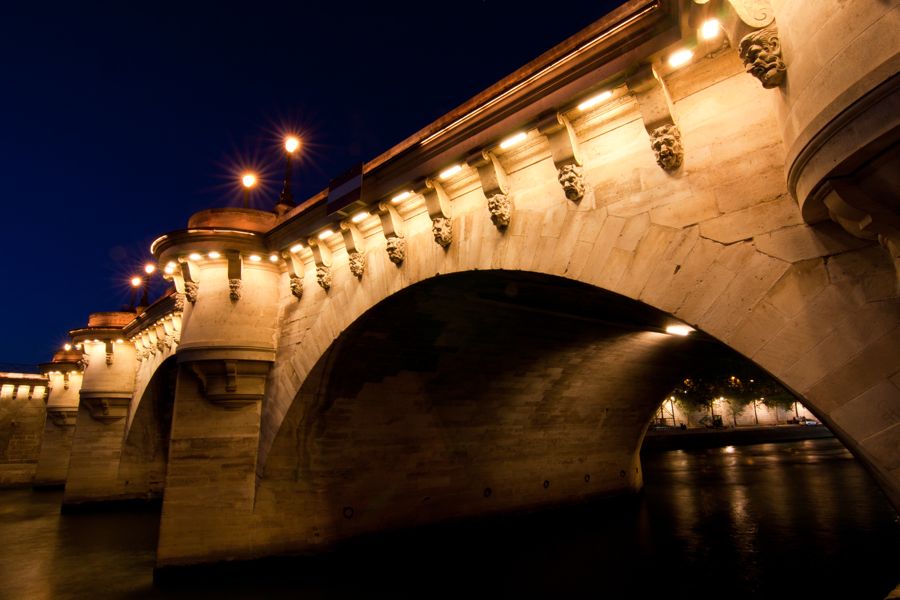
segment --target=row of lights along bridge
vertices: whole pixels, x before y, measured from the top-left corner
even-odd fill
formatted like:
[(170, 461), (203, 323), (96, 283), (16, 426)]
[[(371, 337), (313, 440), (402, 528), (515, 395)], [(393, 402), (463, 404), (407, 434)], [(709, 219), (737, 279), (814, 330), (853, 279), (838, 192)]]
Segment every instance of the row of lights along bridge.
[[(277, 204), (288, 207), (294, 206), (291, 188), (291, 182), (293, 159), (300, 147), (300, 139), (294, 135), (289, 135), (284, 138), (285, 162), (285, 173), (283, 187)], [(148, 262), (144, 268), (146, 276), (134, 276), (131, 280), (132, 291), (131, 304), (132, 310), (136, 306), (137, 292), (139, 288), (143, 288), (140, 306), (149, 306), (148, 290), (150, 277), (156, 270), (156, 266)], [(257, 173), (247, 171), (239, 177), (243, 188), (243, 208), (249, 208), (250, 192), (258, 183)], [(721, 32), (721, 23), (713, 18), (703, 22), (698, 32), (700, 39), (711, 40), (717, 38)], [(688, 48), (682, 48), (669, 55), (667, 62), (674, 69), (689, 63), (693, 57), (693, 51)], [(612, 97), (612, 91), (606, 90), (587, 99), (577, 105), (577, 109), (583, 112)], [(527, 133), (523, 131), (510, 136), (499, 143), (502, 150), (519, 144), (527, 138)], [(461, 171), (462, 165), (456, 164), (442, 171), (439, 175), (439, 179), (448, 179)], [(412, 196), (412, 191), (404, 191), (391, 198), (392, 204), (398, 204)], [(366, 213), (362, 212), (351, 218), (354, 223), (358, 223), (368, 217)], [(318, 235), (322, 239), (329, 237), (333, 232), (329, 229)], [(210, 258), (219, 258), (218, 253), (210, 252)], [(257, 261), (261, 260), (260, 256), (254, 255), (249, 259)], [(686, 331), (668, 332), (686, 336)], [(278, 256), (273, 254), (269, 259), (277, 262)], [(300, 251), (301, 246), (291, 248), (292, 252)]]

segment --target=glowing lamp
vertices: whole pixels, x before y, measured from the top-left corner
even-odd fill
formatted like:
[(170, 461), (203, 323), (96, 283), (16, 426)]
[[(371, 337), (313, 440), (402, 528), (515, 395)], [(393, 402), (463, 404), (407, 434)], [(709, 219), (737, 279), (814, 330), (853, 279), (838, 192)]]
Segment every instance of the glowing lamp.
[(290, 247), (290, 252), (295, 254), (300, 252), (303, 248), (302, 244), (298, 243)]
[(700, 36), (702, 39), (709, 40), (713, 39), (719, 36), (721, 30), (720, 23), (717, 19), (712, 18), (703, 22), (700, 28)]
[(666, 333), (673, 334), (671, 335), (686, 336), (695, 330), (694, 329), (686, 325), (671, 325), (666, 327)]
[(585, 111), (591, 108), (612, 97), (612, 91), (607, 90), (601, 93), (591, 97), (578, 104), (577, 109), (580, 111)]
[(681, 49), (669, 56), (668, 63), (672, 68), (677, 68), (689, 63), (693, 56), (693, 52), (688, 49)]
[(459, 173), (462, 169), (461, 165), (458, 164), (453, 166), (446, 169), (439, 174), (439, 178), (442, 180), (446, 180), (450, 178)]
[(155, 264), (150, 263), (146, 263), (148, 264), (145, 264), (144, 269), (145, 273), (149, 275), (155, 272), (156, 268)]
[(324, 240), (332, 236), (334, 232), (330, 229), (327, 229), (318, 234), (318, 239), (323, 240)]
[(189, 254), (188, 258), (193, 261), (198, 261), (202, 259), (202, 255), (196, 252), (194, 252)]
[(143, 280), (139, 277), (135, 276), (136, 277), (131, 278), (130, 282), (133, 287), (137, 287), (141, 285), (142, 281)]
[(279, 257), (277, 253), (272, 253), (271, 255), (270, 253), (269, 260), (274, 263), (279, 261)]
[(256, 185), (257, 181), (257, 177), (251, 173), (245, 173), (241, 179), (242, 185), (246, 188), (251, 188)]
[(506, 149), (510, 148), (519, 144), (525, 140), (527, 136), (527, 132), (519, 132), (501, 141), (499, 145), (501, 149)]
[(72, 349), (72, 345), (68, 343), (65, 343), (63, 347), (65, 351), (69, 351)]
[(117, 339), (115, 341), (116, 344), (121, 344), (125, 341), (121, 338)]
[(175, 262), (170, 262), (168, 263), (167, 263), (164, 269), (164, 273), (168, 275), (169, 275), (173, 274), (177, 266)]
[(368, 217), (368, 213), (364, 211), (361, 211), (353, 216), (351, 220), (352, 220), (353, 223), (357, 223), (357, 224), (363, 221)]
[(391, 200), (391, 204), (398, 204), (409, 198), (413, 194), (409, 191), (405, 191), (401, 193), (394, 196)]
[(222, 256), (219, 252), (215, 251), (212, 251), (208, 253), (208, 257), (211, 259), (218, 259)]
[(249, 254), (249, 260), (253, 262), (259, 262), (261, 261), (261, 257), (259, 255), (255, 254), (251, 254), (250, 256)]
[(288, 136), (285, 140), (284, 145), (285, 149), (289, 154), (293, 154), (300, 146), (300, 141), (297, 137), (293, 136)]

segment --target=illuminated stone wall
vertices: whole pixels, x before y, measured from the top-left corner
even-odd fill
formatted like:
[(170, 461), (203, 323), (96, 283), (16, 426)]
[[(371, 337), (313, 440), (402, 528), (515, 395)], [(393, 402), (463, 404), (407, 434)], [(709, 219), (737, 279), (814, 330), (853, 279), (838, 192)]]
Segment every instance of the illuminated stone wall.
[(8, 378), (0, 375), (0, 487), (8, 487), (30, 485), (33, 480), (40, 450), (46, 412), (44, 408), (46, 388), (46, 381), (35, 375), (36, 382), (22, 382), (19, 377)]
[[(202, 249), (187, 232), (171, 234), (159, 258), (182, 260), (190, 272), (220, 270), (211, 286), (201, 279), (196, 307), (185, 310), (185, 339), (199, 340), (179, 369), (158, 559), (162, 566), (312, 549), (363, 531), (539, 505), (596, 493), (625, 492), (641, 485), (625, 462), (635, 465), (642, 431), (666, 390), (643, 388), (662, 364), (691, 358), (670, 348), (668, 358), (636, 359), (642, 344), (624, 344), (620, 361), (635, 367), (621, 371), (639, 393), (615, 399), (602, 382), (618, 375), (609, 337), (579, 338), (591, 328), (506, 321), (507, 315), (467, 315), (469, 297), (436, 298), (419, 308), (402, 304), (402, 296), (439, 275), (492, 270), (521, 271), (562, 277), (638, 301), (696, 327), (762, 366), (792, 390), (869, 468), (895, 505), (900, 506), (900, 316), (895, 265), (878, 241), (852, 234), (841, 220), (805, 221), (788, 184), (784, 101), (791, 102), (791, 84), (766, 88), (747, 73), (735, 49), (715, 47), (686, 66), (658, 72), (671, 98), (671, 113), (642, 95), (653, 82), (645, 68), (630, 72), (608, 101), (583, 111), (573, 108), (529, 130), (522, 144), (493, 156), (508, 178), (508, 189), (498, 195), (479, 158), (395, 206), (382, 202), (358, 223), (359, 235), (316, 236), (327, 226), (338, 229), (321, 204), (287, 218), (265, 235), (246, 234), (240, 254), (257, 258), (248, 278), (258, 282), (229, 300), (230, 275), (222, 263), (183, 260), (177, 254), (216, 250), (212, 233)], [(665, 162), (659, 144), (659, 113), (677, 123), (681, 160)], [(591, 429), (601, 411), (616, 409), (621, 419), (605, 422), (597, 447), (588, 449)], [(791, 82), (791, 64), (808, 51), (796, 38), (784, 57)], [(483, 325), (484, 345), (463, 330), (467, 316)], [(566, 372), (575, 355), (595, 378)], [(558, 410), (562, 422), (540, 421), (543, 398), (549, 411)], [(284, 240), (293, 218), (306, 223), (293, 240)], [(778, 15), (779, 25), (792, 32), (793, 8)], [(259, 265), (261, 248), (276, 251), (272, 265)], [(509, 450), (515, 439), (528, 440), (520, 454)], [(429, 338), (434, 321), (448, 337)], [(428, 163), (434, 177), (449, 165)], [(452, 352), (454, 338), (471, 353)], [(417, 167), (415, 150), (402, 163)], [(595, 489), (582, 492), (587, 473)], [(575, 166), (573, 138), (583, 163)], [(573, 446), (559, 441), (569, 429)], [(553, 337), (561, 331), (571, 348)], [(511, 388), (495, 394), (494, 383)]]

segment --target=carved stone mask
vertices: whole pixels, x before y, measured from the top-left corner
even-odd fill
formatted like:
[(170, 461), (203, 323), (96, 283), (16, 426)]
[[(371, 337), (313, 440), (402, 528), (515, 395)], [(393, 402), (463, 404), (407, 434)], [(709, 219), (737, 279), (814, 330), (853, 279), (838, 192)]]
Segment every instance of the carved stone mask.
[(558, 172), (558, 180), (564, 191), (567, 198), (573, 202), (577, 202), (583, 197), (585, 189), (584, 181), (581, 167), (574, 164), (569, 164), (560, 168)]
[(665, 125), (654, 130), (651, 135), (651, 147), (655, 154), (658, 165), (666, 171), (673, 171), (679, 168), (683, 161), (683, 148), (681, 140), (680, 132), (676, 126), (672, 125)]
[(746, 35), (740, 42), (740, 55), (743, 60), (746, 71), (761, 81), (764, 88), (772, 88), (777, 87), (783, 82), (786, 72), (786, 66), (782, 58), (781, 49), (777, 31), (771, 26)]
[(349, 264), (351, 273), (359, 279), (361, 279), (366, 268), (367, 260), (366, 254), (361, 252), (352, 252), (349, 256)]
[(329, 268), (324, 266), (318, 266), (316, 270), (316, 276), (317, 282), (325, 291), (329, 290), (332, 284), (332, 276), (331, 272)]
[(405, 258), (406, 244), (405, 238), (396, 236), (392, 236), (387, 239), (386, 249), (390, 260), (396, 264), (402, 263)]
[(439, 217), (432, 220), (432, 232), (436, 243), (446, 248), (452, 241), (452, 226), (450, 218)]
[(303, 280), (299, 277), (293, 275), (290, 279), (290, 289), (292, 294), (299, 299), (302, 297), (303, 291)]
[(497, 228), (504, 228), (508, 226), (510, 222), (512, 209), (511, 202), (506, 194), (494, 194), (488, 200), (488, 207), (492, 221)]

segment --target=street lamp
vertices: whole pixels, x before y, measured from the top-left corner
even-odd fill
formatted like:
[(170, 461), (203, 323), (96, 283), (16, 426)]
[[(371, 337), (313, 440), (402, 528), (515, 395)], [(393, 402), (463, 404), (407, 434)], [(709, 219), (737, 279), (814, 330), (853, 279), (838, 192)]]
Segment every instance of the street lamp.
[(300, 147), (300, 141), (298, 137), (291, 135), (285, 138), (284, 142), (284, 146), (286, 157), (286, 163), (283, 189), (280, 195), (278, 203), (276, 205), (276, 211), (280, 214), (295, 206), (292, 195), (291, 189), (292, 159), (294, 155)]
[(254, 187), (257, 183), (257, 178), (255, 174), (248, 172), (242, 175), (241, 180), (244, 189), (243, 196), (243, 208), (249, 208), (249, 199), (250, 189)]
[(131, 278), (130, 282), (132, 289), (130, 308), (131, 310), (135, 310), (135, 307), (137, 295), (137, 290), (141, 285), (143, 281), (141, 277), (135, 276)]

